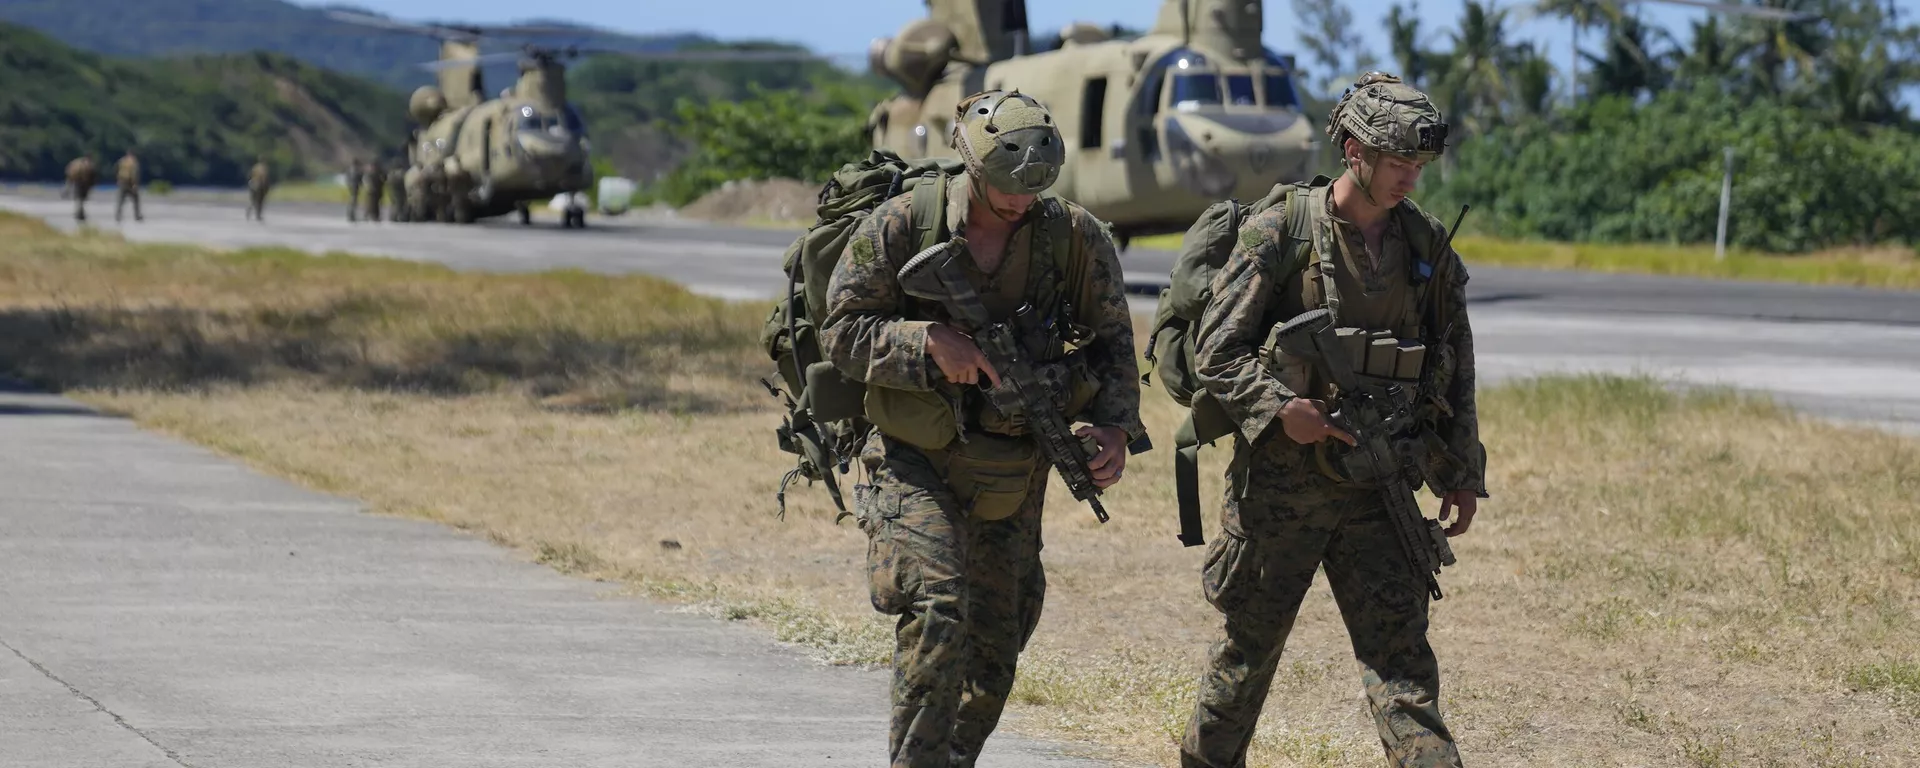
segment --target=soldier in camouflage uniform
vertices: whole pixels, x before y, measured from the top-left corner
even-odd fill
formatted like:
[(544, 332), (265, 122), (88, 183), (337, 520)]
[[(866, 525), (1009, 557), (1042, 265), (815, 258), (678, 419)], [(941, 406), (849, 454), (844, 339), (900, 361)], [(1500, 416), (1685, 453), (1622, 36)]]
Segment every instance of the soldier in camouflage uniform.
[(406, 171), (396, 170), (388, 175), (389, 220), (393, 222), (411, 222), (411, 211), (405, 179), (407, 174), (411, 172), (411, 167)]
[[(1477, 433), (1472, 339), (1465, 310), (1466, 271), (1453, 251), (1433, 255), (1434, 279), (1418, 282), (1413, 238), (1439, 246), (1442, 226), (1407, 200), (1424, 166), (1444, 148), (1444, 122), (1428, 97), (1387, 74), (1368, 73), (1341, 97), (1326, 128), (1347, 167), (1341, 178), (1292, 199), (1308, 205), (1313, 238), (1297, 247), (1313, 249), (1300, 271), (1278, 274), (1289, 231), (1288, 215), (1279, 204), (1250, 219), (1213, 286), (1216, 295), (1204, 314), (1195, 366), (1200, 379), (1238, 425), (1221, 534), (1203, 560), (1203, 594), (1226, 618), (1199, 687), (1199, 700), (1182, 741), (1183, 767), (1241, 768), (1287, 637), (1317, 568), (1323, 565), (1363, 672), (1365, 690), (1389, 763), (1399, 766), (1458, 766), (1461, 761), (1440, 712), (1437, 662), (1427, 639), (1429, 597), (1425, 584), (1411, 572), (1378, 490), (1343, 484), (1325, 471), (1315, 454), (1329, 449), (1322, 441), (1354, 442), (1328, 420), (1327, 388), (1263, 367), (1263, 348), (1272, 326), (1312, 309), (1333, 306), (1339, 325), (1389, 332), (1402, 339), (1439, 339), (1440, 384), (1423, 393), (1432, 429), (1452, 457), (1424, 478), (1442, 500), (1442, 522), (1458, 510), (1447, 536), (1464, 534), (1484, 493), (1484, 452)], [(1449, 332), (1442, 338), (1424, 333), (1436, 319)]]
[(66, 181), (65, 194), (75, 202), (75, 219), (82, 222), (86, 221), (85, 204), (92, 188), (97, 184), (98, 170), (92, 153), (72, 160), (66, 168)]
[(249, 201), (247, 218), (264, 222), (264, 203), (271, 186), (270, 168), (262, 156), (250, 170), (248, 183)]
[(116, 165), (116, 181), (118, 190), (115, 221), (122, 221), (126, 203), (130, 200), (133, 204), (136, 222), (143, 221), (139, 191), (141, 183), (141, 171), (139, 162), (133, 150), (129, 149)]
[[(973, 766), (999, 718), (1014, 680), (1016, 662), (1039, 619), (1046, 583), (1040, 560), (1043, 495), (1051, 467), (1021, 424), (997, 412), (976, 385), (998, 384), (999, 374), (937, 304), (905, 297), (896, 274), (923, 246), (913, 226), (917, 210), (928, 227), (965, 237), (963, 268), (996, 320), (1032, 304), (1022, 336), (1069, 423), (1087, 422), (1077, 433), (1098, 445), (1088, 464), (1099, 487), (1120, 481), (1128, 444), (1145, 433), (1138, 417), (1138, 373), (1129, 311), (1115, 245), (1104, 225), (1076, 204), (1037, 196), (1057, 179), (1065, 151), (1047, 109), (1029, 96), (992, 90), (961, 102), (952, 139), (967, 164), (967, 173), (888, 200), (858, 227), (830, 279), (822, 346), (839, 370), (867, 385), (867, 418), (876, 425), (860, 455), (869, 480), (855, 489), (857, 522), (869, 538), (868, 568), (871, 603), (883, 614), (898, 615), (889, 753), (895, 768)], [(1078, 348), (1070, 355), (1058, 334), (1071, 326)]]
[(361, 204), (361, 197), (366, 171), (366, 165), (360, 158), (354, 158), (349, 166), (346, 175), (346, 183), (349, 193), (349, 198), (347, 214), (350, 222), (356, 221)]
[(368, 162), (366, 172), (364, 206), (362, 213), (367, 220), (378, 223), (381, 219), (382, 204), (387, 181), (387, 174), (381, 161), (377, 158)]

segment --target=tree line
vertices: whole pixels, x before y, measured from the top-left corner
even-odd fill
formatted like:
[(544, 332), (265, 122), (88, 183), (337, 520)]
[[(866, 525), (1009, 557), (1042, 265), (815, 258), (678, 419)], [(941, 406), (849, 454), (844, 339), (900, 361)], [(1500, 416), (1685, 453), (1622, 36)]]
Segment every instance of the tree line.
[[(1545, 0), (1515, 7), (1468, 0), (1454, 29), (1425, 30), (1411, 7), (1395, 4), (1387, 16), (1390, 67), (1437, 98), (1455, 129), (1454, 149), (1422, 183), (1428, 204), (1448, 208), (1472, 202), (1478, 228), (1499, 235), (1581, 241), (1712, 242), (1727, 147), (1734, 158), (1730, 245), (1789, 253), (1851, 244), (1920, 243), (1920, 207), (1911, 191), (1920, 185), (1920, 128), (1901, 99), (1902, 91), (1920, 82), (1920, 32), (1877, 0), (1759, 0), (1762, 7), (1805, 14), (1801, 20), (1779, 20), (1713, 12), (1679, 33), (1650, 23), (1632, 7), (1612, 0)], [(1350, 14), (1340, 0), (1295, 0), (1311, 67), (1322, 73), (1355, 73), (1374, 63), (1358, 45), (1328, 46), (1322, 41), (1353, 39)], [(1577, 30), (1577, 80), (1512, 31), (1525, 14), (1557, 18)], [(1340, 78), (1324, 76), (1313, 83), (1322, 101), (1336, 96)]]

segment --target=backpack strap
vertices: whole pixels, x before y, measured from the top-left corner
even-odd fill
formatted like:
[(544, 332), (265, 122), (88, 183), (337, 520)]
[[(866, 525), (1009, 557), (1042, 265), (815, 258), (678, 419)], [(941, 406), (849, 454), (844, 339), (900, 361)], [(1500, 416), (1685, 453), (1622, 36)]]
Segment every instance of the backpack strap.
[(922, 178), (913, 190), (910, 205), (910, 218), (917, 244), (916, 252), (923, 251), (941, 242), (946, 234), (946, 210), (948, 202), (948, 178), (944, 171), (937, 171)]
[(1301, 224), (1295, 231), (1306, 230), (1311, 239), (1323, 301), (1332, 316), (1334, 326), (1339, 326), (1341, 300), (1334, 275), (1336, 250), (1333, 241), (1332, 222), (1326, 214), (1331, 185), (1314, 187), (1304, 211), (1295, 212), (1290, 210), (1290, 216), (1298, 216)]

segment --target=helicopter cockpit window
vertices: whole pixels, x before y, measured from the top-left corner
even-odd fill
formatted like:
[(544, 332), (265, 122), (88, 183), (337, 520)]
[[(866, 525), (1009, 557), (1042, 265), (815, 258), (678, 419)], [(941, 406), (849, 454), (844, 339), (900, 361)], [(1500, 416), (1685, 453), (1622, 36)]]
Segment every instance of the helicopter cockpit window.
[(569, 104), (565, 107), (562, 117), (562, 124), (569, 133), (576, 136), (585, 137), (587, 132), (583, 117), (574, 105)]
[(1171, 103), (1176, 110), (1185, 111), (1204, 106), (1214, 106), (1222, 104), (1221, 84), (1219, 76), (1211, 71), (1199, 73), (1176, 73), (1172, 79), (1172, 88)]
[(1263, 78), (1267, 106), (1300, 109), (1300, 101), (1291, 80), (1292, 69), (1290, 57), (1283, 57), (1269, 50), (1265, 56), (1267, 68)]
[(1256, 104), (1255, 86), (1252, 75), (1230, 75), (1226, 77), (1228, 103), (1235, 106), (1251, 106)]

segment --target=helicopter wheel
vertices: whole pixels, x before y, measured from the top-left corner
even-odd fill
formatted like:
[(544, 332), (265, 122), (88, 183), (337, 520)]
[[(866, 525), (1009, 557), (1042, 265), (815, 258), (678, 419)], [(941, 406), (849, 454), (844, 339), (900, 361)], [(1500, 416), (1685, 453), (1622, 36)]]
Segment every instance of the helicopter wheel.
[(530, 207), (522, 205), (517, 208), (520, 223), (524, 226), (529, 226), (531, 222)]

